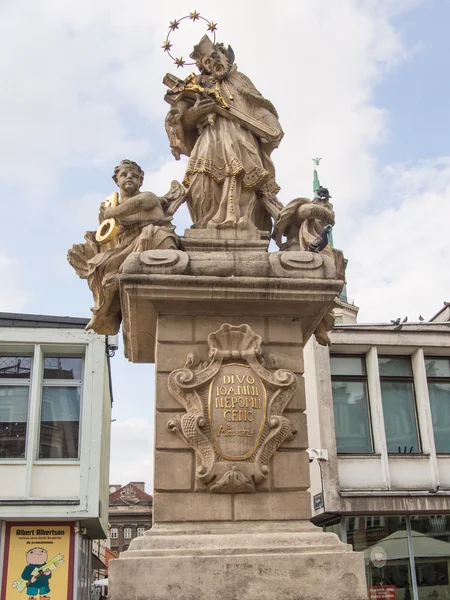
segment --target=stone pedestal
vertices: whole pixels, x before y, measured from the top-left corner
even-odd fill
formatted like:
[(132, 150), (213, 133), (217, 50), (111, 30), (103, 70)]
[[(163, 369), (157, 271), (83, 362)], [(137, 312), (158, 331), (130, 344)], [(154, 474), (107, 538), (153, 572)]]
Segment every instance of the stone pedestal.
[[(182, 251), (150, 251), (128, 257), (120, 279), (125, 351), (132, 362), (156, 362), (156, 393), (154, 527), (142, 537), (133, 540), (128, 551), (110, 565), (110, 599), (204, 600), (216, 597), (225, 599), (362, 600), (366, 598), (363, 558), (332, 534), (325, 534), (309, 522), (310, 511), (308, 447), (303, 370), (303, 347), (343, 286), (340, 252), (335, 259), (307, 252), (267, 252), (267, 240), (202, 239), (199, 235), (184, 237)], [(228, 397), (223, 385), (238, 379), (241, 384), (248, 372), (247, 387), (233, 388)], [(226, 436), (237, 438), (233, 445)]]

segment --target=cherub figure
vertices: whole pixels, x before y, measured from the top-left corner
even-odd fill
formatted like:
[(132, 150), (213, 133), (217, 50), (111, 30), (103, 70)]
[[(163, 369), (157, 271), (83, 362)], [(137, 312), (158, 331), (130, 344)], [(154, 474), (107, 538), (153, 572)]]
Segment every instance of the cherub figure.
[[(132, 253), (155, 249), (176, 249), (178, 245), (178, 238), (171, 223), (174, 213), (184, 200), (186, 192), (182, 185), (174, 180), (169, 192), (161, 198), (152, 193), (140, 191), (144, 176), (144, 172), (138, 164), (130, 160), (122, 160), (114, 170), (113, 179), (120, 189), (116, 202), (103, 203), (100, 208), (99, 219), (101, 226), (97, 232), (90, 231), (85, 234), (86, 243), (76, 244), (68, 251), (68, 261), (80, 277), (88, 280), (88, 284), (93, 294), (95, 304), (92, 309), (93, 315), (86, 328), (105, 335), (114, 335), (118, 332), (122, 318), (119, 294), (119, 275), (123, 262)], [(107, 236), (102, 235), (105, 223), (105, 219), (114, 224)]]
[[(330, 197), (327, 188), (319, 188), (319, 190), (324, 190), (324, 195), (316, 198), (312, 201), (307, 198), (298, 198), (292, 201), (281, 210), (275, 224), (273, 237), (281, 250), (300, 251), (307, 251), (313, 242), (321, 233), (327, 225), (333, 226), (335, 222), (335, 216), (332, 205), (329, 201)], [(326, 246), (321, 252), (334, 258), (331, 246)], [(282, 237), (287, 237), (284, 243)]]

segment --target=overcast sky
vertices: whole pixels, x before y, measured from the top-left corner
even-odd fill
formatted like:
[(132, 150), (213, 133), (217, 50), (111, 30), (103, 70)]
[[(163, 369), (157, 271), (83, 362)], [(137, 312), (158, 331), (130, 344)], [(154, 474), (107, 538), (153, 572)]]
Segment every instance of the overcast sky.
[[(16, 0), (0, 4), (0, 120), (0, 178), (2, 188), (0, 254), (0, 310), (89, 317), (92, 300), (86, 282), (79, 279), (66, 261), (66, 250), (96, 226), (97, 205), (115, 189), (110, 175), (121, 158), (135, 159), (147, 172), (143, 188), (164, 195), (173, 179), (182, 180), (185, 163), (172, 158), (164, 129), (165, 112), (163, 76), (168, 71), (185, 78), (194, 67), (177, 69), (161, 48), (170, 21), (196, 9), (203, 16), (218, 23), (217, 40), (233, 46), (238, 67), (277, 108), (286, 135), (273, 156), (281, 189), (279, 199), (286, 204), (295, 197), (312, 195), (312, 157), (321, 156), (320, 181), (331, 190), (336, 214), (334, 241), (348, 259), (348, 293), (360, 308), (359, 322), (385, 322), (401, 316), (430, 318), (450, 296), (450, 190), (449, 41), (450, 3), (446, 0), (238, 0), (157, 3), (153, 0)], [(112, 361), (115, 400), (112, 445), (111, 483), (126, 483), (131, 480), (145, 480), (149, 491), (152, 485), (153, 366), (127, 364), (121, 349)], [(205, 24), (188, 21), (173, 36), (175, 55), (186, 57), (205, 31)], [(190, 223), (183, 207), (174, 219), (180, 236)]]

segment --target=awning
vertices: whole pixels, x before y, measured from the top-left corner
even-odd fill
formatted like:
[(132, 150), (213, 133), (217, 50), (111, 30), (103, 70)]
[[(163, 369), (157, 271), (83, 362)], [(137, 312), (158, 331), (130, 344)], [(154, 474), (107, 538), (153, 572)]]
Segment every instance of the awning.
[(105, 564), (100, 560), (96, 554), (92, 553), (92, 569), (95, 570), (103, 570), (107, 568)]
[[(409, 559), (407, 536), (406, 530), (400, 530), (378, 541), (374, 546), (366, 548), (363, 553), (366, 561), (369, 561), (372, 549), (377, 546), (380, 546), (386, 551), (386, 561), (394, 560)], [(439, 540), (416, 531), (412, 531), (414, 554), (416, 558), (439, 557), (450, 558), (450, 543)]]

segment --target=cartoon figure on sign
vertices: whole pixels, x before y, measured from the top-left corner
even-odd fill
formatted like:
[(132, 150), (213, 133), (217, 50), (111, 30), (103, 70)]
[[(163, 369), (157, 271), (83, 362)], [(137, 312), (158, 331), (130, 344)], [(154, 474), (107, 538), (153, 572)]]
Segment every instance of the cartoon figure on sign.
[(36, 547), (26, 552), (26, 557), (27, 565), (23, 571), (21, 578), (15, 581), (11, 586), (21, 593), (26, 589), (26, 594), (33, 600), (38, 594), (41, 600), (49, 600), (48, 592), (50, 593), (49, 581), (52, 576), (52, 572), (60, 563), (64, 561), (64, 557), (60, 554), (56, 555), (52, 560), (48, 561), (48, 553), (44, 548)]

